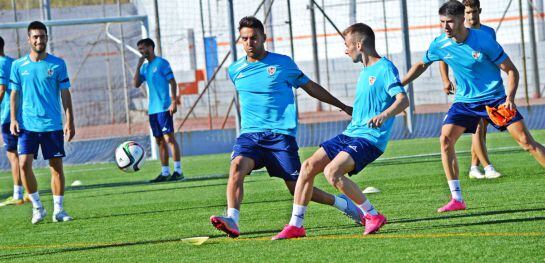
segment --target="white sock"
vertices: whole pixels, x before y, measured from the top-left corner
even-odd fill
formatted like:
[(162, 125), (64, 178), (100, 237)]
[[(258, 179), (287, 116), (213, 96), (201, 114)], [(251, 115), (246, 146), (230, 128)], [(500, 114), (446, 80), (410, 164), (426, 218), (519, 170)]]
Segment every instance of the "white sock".
[(238, 210), (234, 208), (228, 208), (227, 213), (227, 217), (228, 217), (234, 220), (237, 225), (238, 225), (239, 221), (239, 218), (240, 214), (239, 210)]
[(479, 172), (480, 173), (479, 167), (477, 166), (471, 166), (470, 168), (470, 172), (471, 171)]
[(182, 174), (182, 172), (181, 161), (175, 161), (174, 164), (174, 171), (180, 174)]
[(335, 199), (333, 206), (340, 210), (341, 211), (345, 211), (348, 205), (347, 201), (344, 199), (334, 195)]
[(23, 186), (15, 185), (14, 184), (13, 191), (13, 199), (23, 200)]
[(463, 200), (459, 180), (449, 180), (448, 183), (452, 198), (458, 201), (462, 202)]
[(166, 166), (162, 166), (162, 170), (161, 175), (164, 176), (169, 176), (170, 174), (170, 169), (168, 165)]
[(490, 165), (489, 165), (485, 167), (484, 168), (485, 172), (490, 171), (495, 171), (495, 169), (492, 165), (491, 163)]
[(35, 193), (29, 194), (29, 197), (32, 203), (34, 209), (35, 208), (42, 208), (43, 206), (40, 200), (39, 193), (37, 190)]
[(293, 204), (292, 215), (290, 220), (289, 225), (295, 226), (300, 228), (301, 227), (303, 226), (303, 222), (305, 213), (307, 208), (306, 206), (296, 205), (298, 204)]
[(365, 202), (357, 206), (363, 211), (364, 215), (365, 215), (369, 214), (374, 216), (379, 214), (378, 213), (377, 211), (374, 207), (370, 202), (368, 199)]
[(63, 210), (63, 202), (64, 196), (61, 196), (53, 195), (54, 213), (55, 213), (59, 212)]

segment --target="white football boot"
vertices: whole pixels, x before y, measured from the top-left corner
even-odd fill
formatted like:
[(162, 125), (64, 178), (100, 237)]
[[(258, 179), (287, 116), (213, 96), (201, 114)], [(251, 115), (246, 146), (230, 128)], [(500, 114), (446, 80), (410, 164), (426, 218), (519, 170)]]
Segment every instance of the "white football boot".
[(33, 208), (32, 213), (32, 218), (31, 220), (32, 224), (36, 224), (44, 220), (47, 214), (46, 210), (42, 207), (37, 207), (39, 208)]
[(64, 222), (73, 220), (73, 218), (68, 215), (64, 210), (61, 210), (61, 211), (54, 213), (53, 218), (52, 216), (53, 222)]

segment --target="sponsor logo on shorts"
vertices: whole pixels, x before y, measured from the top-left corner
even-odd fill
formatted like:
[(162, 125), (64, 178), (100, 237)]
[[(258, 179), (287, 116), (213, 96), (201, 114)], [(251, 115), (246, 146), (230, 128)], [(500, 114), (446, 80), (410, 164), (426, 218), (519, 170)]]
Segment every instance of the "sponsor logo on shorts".
[(167, 127), (163, 127), (162, 131), (164, 132), (168, 130), (168, 128)]
[(55, 157), (59, 157), (63, 155), (63, 154), (59, 152), (53, 155)]
[(298, 176), (299, 174), (299, 173), (297, 170), (292, 173), (290, 175), (294, 176)]
[(355, 146), (349, 145), (348, 147), (356, 152), (357, 152), (357, 146)]

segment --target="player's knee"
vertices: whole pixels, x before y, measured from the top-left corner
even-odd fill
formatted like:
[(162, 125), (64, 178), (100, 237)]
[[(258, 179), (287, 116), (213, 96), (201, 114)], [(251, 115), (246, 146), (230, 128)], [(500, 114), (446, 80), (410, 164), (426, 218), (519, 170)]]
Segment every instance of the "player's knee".
[(531, 152), (536, 150), (536, 146), (534, 141), (530, 138), (527, 136), (523, 135), (518, 138), (518, 142), (521, 147), (526, 151), (530, 151)]
[(301, 167), (301, 175), (314, 174), (316, 167), (316, 163), (310, 159), (308, 159), (304, 161)]
[(163, 137), (155, 137), (157, 145), (162, 146), (164, 144), (165, 140)]
[(449, 136), (445, 135), (442, 134), (440, 137), (440, 142), (442, 149), (446, 149), (450, 147), (453, 147), (453, 141)]
[(339, 169), (337, 166), (329, 165), (327, 166), (326, 166), (324, 170), (324, 174), (327, 180), (331, 185), (336, 186), (339, 184), (340, 180), (340, 176), (342, 176), (343, 175), (339, 173)]

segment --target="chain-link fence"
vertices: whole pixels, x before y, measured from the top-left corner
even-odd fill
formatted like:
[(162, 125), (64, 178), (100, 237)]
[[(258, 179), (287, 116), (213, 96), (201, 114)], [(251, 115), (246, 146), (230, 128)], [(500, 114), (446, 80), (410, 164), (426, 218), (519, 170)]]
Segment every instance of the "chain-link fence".
[[(177, 128), (181, 131), (231, 129), (235, 127), (234, 88), (227, 76), (227, 67), (234, 59), (228, 55), (230, 48), (230, 30), (227, 0), (145, 0), (119, 1), (1, 0), (0, 21), (5, 24), (17, 21), (75, 19), (142, 15), (147, 16), (150, 37), (158, 43), (156, 50), (169, 61), (175, 73), (181, 95), (179, 111), (175, 116)], [(349, 105), (353, 103), (356, 81), (362, 65), (352, 63), (344, 54), (344, 42), (335, 27), (342, 30), (354, 22), (365, 22), (375, 30), (378, 53), (390, 58), (398, 67), (402, 76), (406, 71), (400, 0), (257, 0), (236, 0), (233, 5), (235, 25), (242, 16), (254, 15), (265, 22), (268, 50), (292, 56), (301, 69), (310, 77), (324, 86), (334, 95)], [(78, 133), (75, 140), (84, 140), (148, 134), (146, 90), (132, 88), (131, 80), (139, 56), (126, 47), (122, 58), (120, 40), (133, 49), (137, 41), (145, 35), (142, 25), (136, 22), (117, 24), (103, 24), (51, 27), (51, 53), (66, 59), (72, 84), (72, 90)], [(540, 62), (536, 71), (533, 66), (534, 57), (538, 62), (545, 60), (545, 29), (543, 1), (481, 0), (481, 22), (497, 30), (497, 37), (522, 74), (517, 98), (525, 98), (526, 90), (529, 97), (544, 89), (545, 78), (540, 78), (537, 85), (534, 72), (545, 73), (545, 67)], [(443, 0), (407, 0), (408, 30), (410, 45), (410, 54), (413, 62), (419, 61), (430, 43), (440, 32), (437, 11)], [(320, 104), (302, 91), (297, 89), (298, 107), (300, 122), (309, 126), (302, 127), (300, 134), (317, 133), (312, 137), (300, 136), (300, 140), (309, 144), (341, 131), (349, 118), (328, 105)], [(433, 66), (414, 85), (414, 97), (416, 112), (440, 112), (451, 99), (444, 94), (437, 66)], [(12, 57), (22, 56), (28, 52), (26, 29), (1, 29), (0, 34), (6, 41), (6, 54)], [(311, 5), (314, 9), (316, 36), (312, 34)], [(186, 147), (190, 147), (195, 139), (182, 135)], [(205, 137), (213, 141), (222, 136), (233, 137), (232, 133)], [(237, 45), (237, 58), (245, 55), (241, 45)], [(536, 39), (536, 48), (532, 50), (531, 35)], [(529, 10), (533, 12), (533, 26), (530, 22)], [(208, 81), (216, 70), (214, 81)], [(313, 56), (316, 47), (317, 61)], [(15, 12), (12, 3), (17, 3)], [(538, 99), (530, 103), (541, 103)]]

